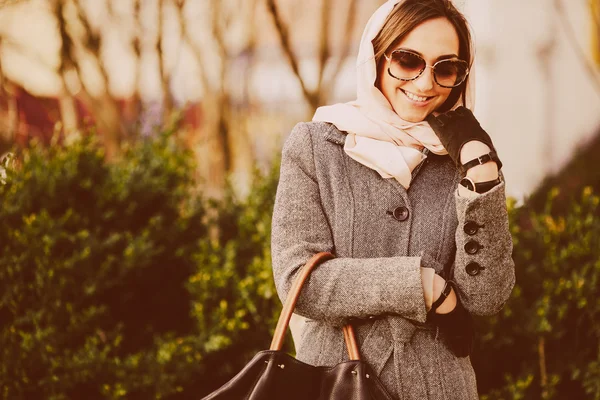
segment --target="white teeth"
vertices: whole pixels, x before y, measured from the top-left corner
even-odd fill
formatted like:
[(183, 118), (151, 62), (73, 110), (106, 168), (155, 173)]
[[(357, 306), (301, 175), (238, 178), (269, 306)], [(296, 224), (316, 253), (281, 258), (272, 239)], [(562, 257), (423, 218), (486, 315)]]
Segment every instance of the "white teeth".
[(427, 97), (423, 97), (417, 96), (409, 92), (405, 91), (403, 91), (406, 95), (409, 98), (414, 101), (423, 102), (427, 101)]

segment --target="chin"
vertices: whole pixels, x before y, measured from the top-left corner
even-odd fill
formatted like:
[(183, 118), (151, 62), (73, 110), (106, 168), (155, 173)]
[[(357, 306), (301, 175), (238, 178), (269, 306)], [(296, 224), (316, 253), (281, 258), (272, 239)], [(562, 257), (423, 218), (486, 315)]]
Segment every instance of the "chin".
[(428, 109), (428, 110), (411, 111), (398, 109), (399, 110), (395, 110), (399, 117), (405, 121), (415, 123), (424, 121), (427, 117), (432, 111)]
[(406, 115), (408, 116), (399, 115), (401, 116), (399, 117), (408, 122), (415, 123), (424, 121), (428, 114), (426, 115), (422, 116)]

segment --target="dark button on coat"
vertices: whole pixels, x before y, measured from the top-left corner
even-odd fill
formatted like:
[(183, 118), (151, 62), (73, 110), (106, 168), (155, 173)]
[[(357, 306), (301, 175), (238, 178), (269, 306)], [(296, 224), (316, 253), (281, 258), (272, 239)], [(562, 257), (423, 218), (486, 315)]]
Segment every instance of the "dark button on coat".
[(472, 255), (477, 254), (482, 247), (478, 242), (474, 240), (469, 240), (464, 246), (464, 250), (465, 250), (467, 254)]
[(469, 235), (473, 236), (474, 235), (477, 233), (480, 227), (476, 222), (472, 221), (467, 221), (464, 226), (464, 232)]
[(474, 276), (478, 275), (481, 269), (483, 269), (479, 263), (475, 262), (470, 262), (464, 267), (468, 275)]
[(409, 215), (409, 211), (406, 207), (403, 206), (395, 208), (392, 212), (392, 214), (395, 219), (399, 221), (404, 221), (409, 218), (408, 217)]

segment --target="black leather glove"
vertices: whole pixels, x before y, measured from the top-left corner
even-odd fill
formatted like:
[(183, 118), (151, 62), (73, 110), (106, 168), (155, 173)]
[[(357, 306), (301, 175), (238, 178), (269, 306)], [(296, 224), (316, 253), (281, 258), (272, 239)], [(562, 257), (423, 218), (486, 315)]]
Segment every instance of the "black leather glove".
[[(463, 106), (458, 107), (458, 108), (439, 115), (437, 117), (430, 114), (426, 119), (448, 152), (457, 167), (464, 173), (469, 168), (463, 168), (460, 158), (460, 153), (464, 144), (470, 141), (475, 140), (482, 142), (489, 146), (493, 154), (491, 159), (497, 163), (499, 171), (502, 166), (502, 164), (496, 154), (491, 138), (483, 129), (471, 111)], [(483, 162), (475, 162), (472, 166), (489, 161), (484, 158)]]
[(474, 325), (472, 317), (459, 302), (451, 312), (446, 314), (432, 314), (428, 316), (428, 319), (439, 327), (442, 339), (445, 344), (453, 353), (456, 357), (465, 357), (471, 354), (474, 341)]

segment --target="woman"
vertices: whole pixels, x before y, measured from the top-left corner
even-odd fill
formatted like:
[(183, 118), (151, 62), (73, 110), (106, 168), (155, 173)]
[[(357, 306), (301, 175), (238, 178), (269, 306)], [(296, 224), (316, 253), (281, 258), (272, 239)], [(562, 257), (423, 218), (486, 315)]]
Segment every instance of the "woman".
[(472, 78), (469, 69), (472, 64), (470, 33), (465, 19), (448, 0), (390, 0), (378, 9), (370, 19), (362, 36), (357, 63), (358, 80), (357, 101), (319, 108), (311, 123), (298, 123), (285, 143), (272, 226), (273, 269), (279, 296), (284, 299), (299, 268), (315, 253), (328, 250), (337, 257), (320, 265), (312, 274), (299, 299), (296, 312), (307, 318), (297, 344), (297, 358), (312, 365), (334, 365), (347, 358), (340, 326), (351, 321), (357, 333), (362, 358), (369, 363), (391, 394), (399, 399), (478, 399), (476, 383), (463, 333), (470, 315), (490, 315), (498, 312), (506, 302), (514, 284), (514, 268), (503, 181), (499, 173), (501, 165), (490, 139), (466, 107), (471, 107)]

